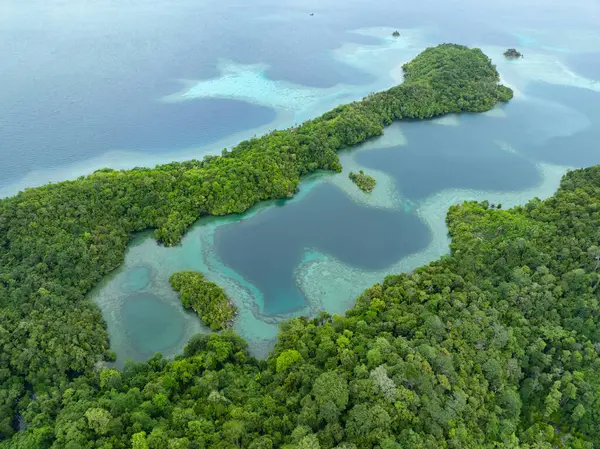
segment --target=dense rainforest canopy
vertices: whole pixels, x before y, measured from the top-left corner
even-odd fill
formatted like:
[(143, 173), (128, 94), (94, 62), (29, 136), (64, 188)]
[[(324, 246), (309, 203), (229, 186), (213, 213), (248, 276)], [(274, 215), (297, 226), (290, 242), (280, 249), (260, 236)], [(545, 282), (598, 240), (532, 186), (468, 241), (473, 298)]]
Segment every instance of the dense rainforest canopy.
[(6, 447), (103, 448), (169, 449), (178, 448), (378, 448), (383, 449), (458, 448), (597, 448), (600, 437), (600, 339), (598, 294), (600, 258), (600, 166), (567, 173), (556, 196), (544, 201), (535, 200), (509, 211), (490, 208), (486, 202), (471, 202), (450, 208), (447, 220), (452, 239), (451, 254), (410, 274), (393, 275), (363, 293), (345, 317), (323, 313), (312, 319), (299, 318), (283, 323), (274, 352), (263, 362), (248, 356), (244, 340), (230, 333), (193, 337), (182, 355), (171, 362), (158, 355), (146, 363), (128, 364), (122, 372), (104, 368), (62, 383), (34, 400), (21, 412), (29, 427), (9, 440)]
[[(367, 338), (352, 339), (362, 325), (350, 325), (337, 337), (337, 321), (325, 316), (312, 323), (297, 319), (284, 327), (277, 350), (267, 363), (248, 358), (241, 340), (233, 336), (200, 338), (189, 345), (186, 358), (170, 363), (158, 356), (147, 364), (128, 367), (123, 373), (112, 370), (97, 371), (98, 363), (111, 357), (105, 323), (97, 307), (85, 295), (105, 274), (119, 266), (132, 233), (154, 227), (156, 238), (167, 245), (177, 244), (190, 225), (200, 216), (242, 212), (261, 200), (293, 196), (301, 176), (319, 169), (340, 170), (336, 151), (382, 133), (383, 127), (400, 118), (422, 119), (452, 112), (481, 112), (513, 97), (511, 90), (498, 84), (498, 71), (480, 50), (446, 44), (427, 49), (404, 67), (405, 83), (336, 109), (297, 127), (245, 141), (221, 156), (126, 171), (102, 170), (83, 178), (26, 190), (0, 203), (0, 437), (8, 447), (170, 447), (201, 447), (203, 440), (210, 447), (277, 446), (284, 443), (315, 447), (317, 437), (325, 448), (345, 439), (366, 447), (403, 429), (428, 443), (461, 436), (473, 427), (480, 430), (471, 436), (477, 442), (486, 421), (473, 411), (472, 420), (452, 419), (453, 428), (425, 428), (425, 418), (397, 421), (389, 405), (366, 402), (354, 396), (371, 380), (371, 370), (389, 370), (389, 379), (401, 386), (392, 367), (363, 365), (362, 351), (372, 351)], [(368, 323), (366, 331), (374, 332), (374, 342), (395, 344), (376, 311), (362, 317), (362, 299), (347, 320)], [(331, 333), (331, 350), (318, 354), (329, 356), (310, 368), (321, 338), (313, 333)], [(415, 383), (403, 386), (416, 395), (413, 413), (435, 396), (420, 393)], [(332, 378), (339, 394), (329, 402), (317, 389), (328, 390)], [(577, 422), (589, 425), (589, 409), (576, 411)], [(545, 392), (546, 383), (540, 381), (533, 388), (535, 398)], [(524, 409), (532, 423), (537, 423), (536, 408)], [(338, 373), (337, 347), (345, 349)], [(578, 351), (573, 357), (591, 358), (591, 353)], [(502, 432), (489, 433), (489, 438), (499, 438), (511, 429)], [(587, 439), (588, 430), (572, 434)], [(451, 383), (456, 378), (437, 370)], [(455, 400), (468, 400), (469, 391)], [(464, 367), (459, 367), (456, 376), (462, 378)], [(327, 427), (330, 437), (318, 432)], [(297, 370), (308, 360), (307, 370)], [(27, 429), (12, 436), (20, 426)], [(505, 422), (497, 417), (499, 427)]]
[(179, 293), (181, 301), (184, 307), (193, 309), (198, 315), (203, 322), (213, 330), (221, 330), (231, 325), (236, 314), (237, 310), (222, 288), (216, 284), (205, 279), (204, 275), (200, 272), (188, 271), (174, 273), (169, 279), (172, 288)]

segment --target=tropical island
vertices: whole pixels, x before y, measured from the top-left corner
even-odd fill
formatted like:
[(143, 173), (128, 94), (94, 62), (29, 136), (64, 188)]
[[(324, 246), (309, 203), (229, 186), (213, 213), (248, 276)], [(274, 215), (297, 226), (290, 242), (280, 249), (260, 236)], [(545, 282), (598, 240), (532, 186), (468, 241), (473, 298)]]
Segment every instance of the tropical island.
[(366, 193), (370, 193), (374, 188), (376, 184), (376, 179), (364, 173), (363, 170), (360, 170), (359, 173), (350, 172), (349, 177), (360, 189)]
[(469, 202), (450, 208), (446, 219), (452, 240), (450, 254), (410, 273), (389, 276), (364, 292), (346, 314), (296, 318), (282, 323), (274, 351), (263, 361), (249, 355), (246, 342), (231, 332), (192, 337), (183, 354), (170, 361), (159, 354), (144, 363), (127, 363), (122, 371), (104, 365), (112, 357), (105, 323), (86, 293), (121, 262), (132, 233), (150, 228), (164, 245), (175, 245), (198, 217), (242, 212), (262, 200), (293, 196), (302, 176), (317, 170), (341, 170), (337, 151), (380, 134), (393, 120), (430, 118), (448, 113), (483, 112), (512, 97), (512, 90), (498, 84), (499, 75), (488, 57), (479, 50), (446, 43), (426, 50), (404, 66), (405, 83), (336, 109), (299, 126), (246, 141), (217, 157), (122, 171), (106, 169), (78, 179), (26, 190), (0, 203), (0, 448), (43, 448), (228, 449), (232, 448), (345, 449), (598, 447), (600, 388), (599, 272), (600, 166), (568, 172), (554, 196), (505, 211), (485, 203)]
[(523, 57), (522, 53), (521, 53), (514, 48), (509, 48), (504, 52), (504, 56), (507, 58), (521, 58)]
[(176, 272), (168, 279), (173, 289), (180, 294), (180, 299), (184, 307), (193, 309), (198, 315), (203, 322), (213, 330), (217, 331), (231, 326), (237, 311), (235, 306), (221, 287), (214, 283), (206, 280), (202, 273), (190, 271)]

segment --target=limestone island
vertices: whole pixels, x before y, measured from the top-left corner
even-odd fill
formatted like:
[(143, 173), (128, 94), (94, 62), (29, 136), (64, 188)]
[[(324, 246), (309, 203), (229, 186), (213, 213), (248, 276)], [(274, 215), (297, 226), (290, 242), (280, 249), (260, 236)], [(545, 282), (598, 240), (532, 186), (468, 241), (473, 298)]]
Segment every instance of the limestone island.
[(393, 37), (398, 37), (400, 36), (400, 32), (396, 30), (396, 32), (395, 30), (392, 34)]
[(376, 184), (376, 179), (364, 173), (361, 169), (358, 174), (350, 171), (349, 177), (361, 190), (367, 193), (371, 193), (374, 188)]
[(504, 52), (504, 56), (507, 58), (522, 58), (523, 56), (523, 54), (518, 51), (514, 48), (509, 48)]
[(172, 288), (180, 294), (180, 299), (184, 307), (193, 309), (198, 315), (203, 322), (213, 330), (219, 330), (232, 326), (234, 317), (237, 313), (237, 309), (221, 287), (214, 283), (206, 280), (202, 273), (191, 271), (184, 271), (173, 274), (169, 279)]

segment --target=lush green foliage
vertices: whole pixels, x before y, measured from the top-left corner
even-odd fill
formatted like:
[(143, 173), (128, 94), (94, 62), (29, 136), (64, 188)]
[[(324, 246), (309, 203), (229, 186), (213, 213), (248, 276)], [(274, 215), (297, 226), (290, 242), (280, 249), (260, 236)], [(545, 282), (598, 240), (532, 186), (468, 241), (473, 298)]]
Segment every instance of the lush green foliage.
[(350, 172), (349, 177), (359, 188), (365, 192), (370, 193), (374, 188), (376, 184), (376, 179), (364, 173), (363, 170), (360, 170), (359, 173)]
[(509, 48), (504, 52), (504, 56), (508, 58), (519, 58), (524, 56), (518, 51), (514, 48)]
[[(482, 111), (510, 98), (511, 90), (497, 84), (498, 74), (488, 58), (480, 50), (447, 44), (426, 50), (405, 67), (406, 82), (387, 91), (370, 95), (361, 101), (342, 106), (300, 126), (243, 142), (221, 156), (126, 171), (101, 170), (87, 177), (31, 189), (0, 201), (0, 418), (0, 439), (11, 436), (17, 426), (17, 413), (24, 413), (40, 441), (54, 438), (51, 421), (59, 405), (89, 394), (93, 387), (64, 394), (70, 381), (92, 375), (99, 360), (112, 358), (104, 321), (98, 308), (84, 296), (106, 274), (121, 264), (127, 244), (133, 232), (154, 228), (156, 237), (166, 245), (177, 244), (186, 230), (198, 217), (243, 212), (260, 200), (289, 197), (294, 194), (301, 176), (319, 169), (340, 170), (336, 151), (382, 133), (384, 126), (397, 119), (423, 119), (451, 112)], [(87, 417), (96, 429), (103, 429), (106, 415), (96, 410)], [(131, 421), (121, 420), (120, 425), (128, 432), (145, 426), (132, 426)], [(30, 404), (33, 394), (49, 400)], [(125, 385), (134, 389), (135, 382), (126, 377)], [(138, 434), (134, 441), (143, 441), (144, 435)], [(56, 437), (63, 442), (67, 433)]]
[(168, 279), (173, 289), (179, 293), (181, 301), (184, 307), (193, 309), (199, 316), (204, 323), (214, 330), (219, 330), (231, 326), (233, 320), (236, 314), (236, 308), (228, 297), (223, 289), (213, 282), (207, 281), (202, 273), (190, 271), (176, 272)]
[(600, 346), (598, 287), (600, 280), (600, 166), (568, 173), (555, 197), (505, 211), (474, 201), (450, 208), (447, 218), (452, 240), (450, 255), (408, 274), (393, 276), (365, 291), (345, 317), (322, 313), (314, 319), (297, 318), (282, 324), (276, 349), (265, 362), (247, 356), (244, 341), (232, 334), (193, 337), (183, 354), (171, 363), (158, 356), (146, 363), (129, 365), (121, 372), (106, 368), (61, 385), (50, 394), (31, 401), (23, 416), (31, 427), (12, 438), (7, 447), (104, 448), (146, 447), (151, 449), (174, 448), (394, 448), (596, 448), (600, 441)]

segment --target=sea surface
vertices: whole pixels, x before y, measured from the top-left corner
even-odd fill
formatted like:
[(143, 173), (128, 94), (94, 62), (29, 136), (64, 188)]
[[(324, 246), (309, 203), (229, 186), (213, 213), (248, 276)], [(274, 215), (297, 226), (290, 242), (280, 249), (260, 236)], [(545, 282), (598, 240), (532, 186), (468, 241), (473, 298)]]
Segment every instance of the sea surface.
[[(448, 238), (444, 219), (448, 206), (470, 199), (486, 199), (505, 208), (553, 193), (567, 169), (600, 163), (600, 3), (595, 0), (515, 2), (466, 0), (417, 2), (317, 1), (144, 1), (6, 0), (0, 4), (0, 196), (12, 195), (24, 188), (74, 178), (102, 167), (127, 168), (214, 155), (244, 139), (299, 123), (334, 107), (402, 82), (401, 65), (429, 46), (448, 41), (482, 48), (497, 66), (504, 83), (515, 90), (515, 99), (484, 114), (452, 115), (429, 121), (395, 123), (380, 137), (340, 153), (343, 173), (317, 173), (304, 179), (296, 198), (259, 204), (245, 214), (199, 220), (177, 248), (161, 248), (147, 232), (135, 235), (122, 266), (107, 276), (90, 295), (103, 312), (119, 365), (129, 358), (144, 360), (157, 351), (169, 356), (180, 353), (191, 334), (208, 332), (195, 315), (183, 309), (167, 281), (173, 271), (197, 269), (225, 288), (240, 310), (233, 329), (248, 340), (252, 353), (262, 356), (272, 347), (281, 320), (322, 310), (342, 314), (363, 290), (392, 273), (408, 271), (448, 253)], [(373, 194), (362, 193), (348, 178), (348, 172), (362, 169), (378, 180)], [(517, 47), (525, 58), (508, 62), (501, 54), (508, 47)]]

